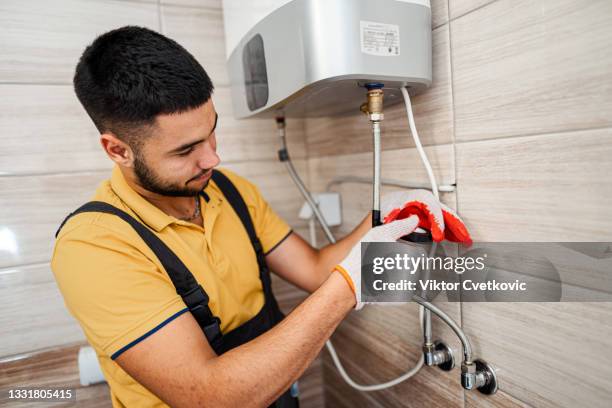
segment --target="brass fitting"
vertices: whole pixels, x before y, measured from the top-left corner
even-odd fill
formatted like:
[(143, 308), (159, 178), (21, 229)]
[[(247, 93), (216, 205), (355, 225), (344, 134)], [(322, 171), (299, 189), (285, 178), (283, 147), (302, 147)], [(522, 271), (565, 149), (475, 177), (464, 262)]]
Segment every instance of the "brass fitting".
[(384, 93), (382, 89), (372, 89), (367, 92), (367, 102), (361, 105), (360, 110), (369, 116), (370, 121), (379, 121), (384, 119), (383, 110), (383, 97)]
[(383, 114), (383, 89), (372, 89), (367, 92), (367, 109), (370, 114), (375, 113)]

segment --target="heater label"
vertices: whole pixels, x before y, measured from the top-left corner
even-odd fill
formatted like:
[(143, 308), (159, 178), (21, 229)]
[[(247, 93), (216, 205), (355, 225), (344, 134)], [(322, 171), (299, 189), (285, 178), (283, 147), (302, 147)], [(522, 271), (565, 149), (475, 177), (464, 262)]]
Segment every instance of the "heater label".
[(400, 56), (400, 45), (399, 26), (397, 25), (374, 22), (366, 21), (360, 21), (361, 45), (361, 51), (366, 54), (381, 56)]

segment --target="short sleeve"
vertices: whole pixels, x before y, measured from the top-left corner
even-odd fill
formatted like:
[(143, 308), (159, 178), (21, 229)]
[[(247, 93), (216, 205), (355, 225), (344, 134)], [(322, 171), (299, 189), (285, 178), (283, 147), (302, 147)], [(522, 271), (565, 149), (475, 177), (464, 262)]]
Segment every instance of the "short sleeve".
[(230, 171), (223, 169), (223, 173), (233, 182), (238, 189), (246, 203), (249, 209), (257, 235), (261, 242), (263, 249), (266, 254), (272, 251), (290, 235), (292, 231), (289, 225), (278, 215), (264, 198), (257, 186), (244, 178)]
[(127, 238), (101, 225), (85, 224), (78, 227), (61, 236), (57, 242), (51, 264), (54, 275), (67, 307), (71, 313), (78, 321), (92, 346), (113, 359), (117, 357), (123, 352), (152, 334), (180, 315), (188, 310), (169, 279), (160, 268)]
[(254, 225), (258, 236), (262, 244), (263, 249), (266, 254), (273, 250), (289, 236), (292, 231), (288, 224), (277, 215), (277, 214), (263, 197), (256, 186), (254, 186), (257, 198), (255, 208)]

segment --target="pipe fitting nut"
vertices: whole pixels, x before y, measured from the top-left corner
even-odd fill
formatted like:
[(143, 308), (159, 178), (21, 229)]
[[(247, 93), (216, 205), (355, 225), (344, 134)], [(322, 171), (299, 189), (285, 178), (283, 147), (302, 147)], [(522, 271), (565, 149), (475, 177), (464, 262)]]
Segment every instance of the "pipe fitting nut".
[(477, 368), (476, 369), (476, 364), (472, 362), (463, 362), (461, 366), (461, 370), (462, 374), (476, 374)]
[(422, 350), (424, 355), (424, 361), (427, 366), (433, 366), (434, 364), (434, 355), (435, 347), (433, 343), (426, 343), (422, 346)]
[(476, 365), (472, 362), (463, 362), (461, 366), (461, 383), (464, 389), (471, 390), (475, 387), (476, 379), (476, 374), (477, 370)]

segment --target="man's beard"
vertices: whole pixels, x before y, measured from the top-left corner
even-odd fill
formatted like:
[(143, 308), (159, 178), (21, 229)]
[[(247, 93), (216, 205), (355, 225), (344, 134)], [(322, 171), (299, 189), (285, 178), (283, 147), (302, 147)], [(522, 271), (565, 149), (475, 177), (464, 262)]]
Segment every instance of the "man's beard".
[(154, 193), (166, 196), (183, 197), (190, 197), (197, 196), (208, 184), (209, 180), (207, 180), (205, 185), (200, 189), (191, 188), (161, 181), (157, 174), (154, 173), (146, 164), (143, 158), (138, 154), (136, 153), (134, 163), (134, 171), (140, 185), (147, 190)]

